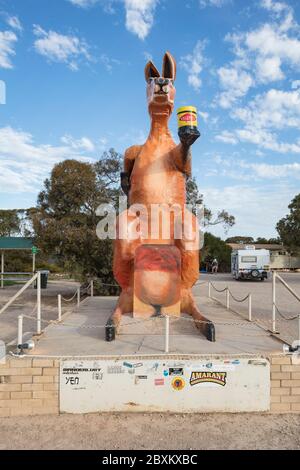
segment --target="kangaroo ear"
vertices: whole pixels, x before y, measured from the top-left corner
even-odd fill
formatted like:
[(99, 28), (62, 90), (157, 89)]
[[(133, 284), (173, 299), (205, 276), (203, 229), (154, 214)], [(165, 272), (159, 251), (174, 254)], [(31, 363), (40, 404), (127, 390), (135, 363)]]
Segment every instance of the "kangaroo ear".
[(150, 60), (146, 65), (145, 70), (145, 78), (147, 82), (149, 78), (161, 77), (159, 72), (155, 66)]
[(172, 55), (168, 52), (166, 52), (163, 59), (162, 76), (162, 77), (167, 78), (169, 78), (175, 80), (176, 76), (176, 62)]

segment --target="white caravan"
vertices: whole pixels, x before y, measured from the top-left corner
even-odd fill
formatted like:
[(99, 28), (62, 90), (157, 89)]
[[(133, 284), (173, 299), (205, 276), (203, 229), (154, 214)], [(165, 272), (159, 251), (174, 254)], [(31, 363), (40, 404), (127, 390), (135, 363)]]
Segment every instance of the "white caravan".
[(233, 276), (236, 280), (245, 279), (260, 280), (262, 281), (268, 277), (268, 272), (270, 268), (270, 251), (265, 249), (255, 249), (255, 246), (246, 246), (245, 249), (235, 250), (232, 251), (231, 260), (231, 271)]

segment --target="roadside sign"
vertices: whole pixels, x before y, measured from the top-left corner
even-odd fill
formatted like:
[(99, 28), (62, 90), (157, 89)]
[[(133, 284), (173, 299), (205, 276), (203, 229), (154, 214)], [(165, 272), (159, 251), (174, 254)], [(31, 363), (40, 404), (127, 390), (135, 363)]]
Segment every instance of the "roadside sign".
[(32, 249), (32, 254), (37, 254), (38, 252), (38, 248), (35, 246), (33, 246)]

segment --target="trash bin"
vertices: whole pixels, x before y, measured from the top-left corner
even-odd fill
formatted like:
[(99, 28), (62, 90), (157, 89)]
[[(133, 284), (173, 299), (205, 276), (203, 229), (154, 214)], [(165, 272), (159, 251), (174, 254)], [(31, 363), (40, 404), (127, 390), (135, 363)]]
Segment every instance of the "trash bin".
[[(49, 272), (48, 270), (42, 270), (38, 271), (41, 273), (41, 289), (46, 289), (47, 287), (48, 278)], [(37, 288), (37, 280), (36, 281), (34, 286), (36, 290)]]

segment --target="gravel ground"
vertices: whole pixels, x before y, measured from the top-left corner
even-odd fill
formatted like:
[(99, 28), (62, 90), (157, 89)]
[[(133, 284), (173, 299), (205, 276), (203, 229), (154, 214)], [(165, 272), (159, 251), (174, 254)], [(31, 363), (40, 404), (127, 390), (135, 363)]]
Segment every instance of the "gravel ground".
[(91, 415), (72, 415), (7, 418), (0, 419), (0, 449), (69, 449), (140, 450), (168, 450), (237, 449), (300, 449), (300, 415), (292, 414), (273, 415), (269, 414), (196, 414), (191, 415), (149, 414), (93, 414)]

